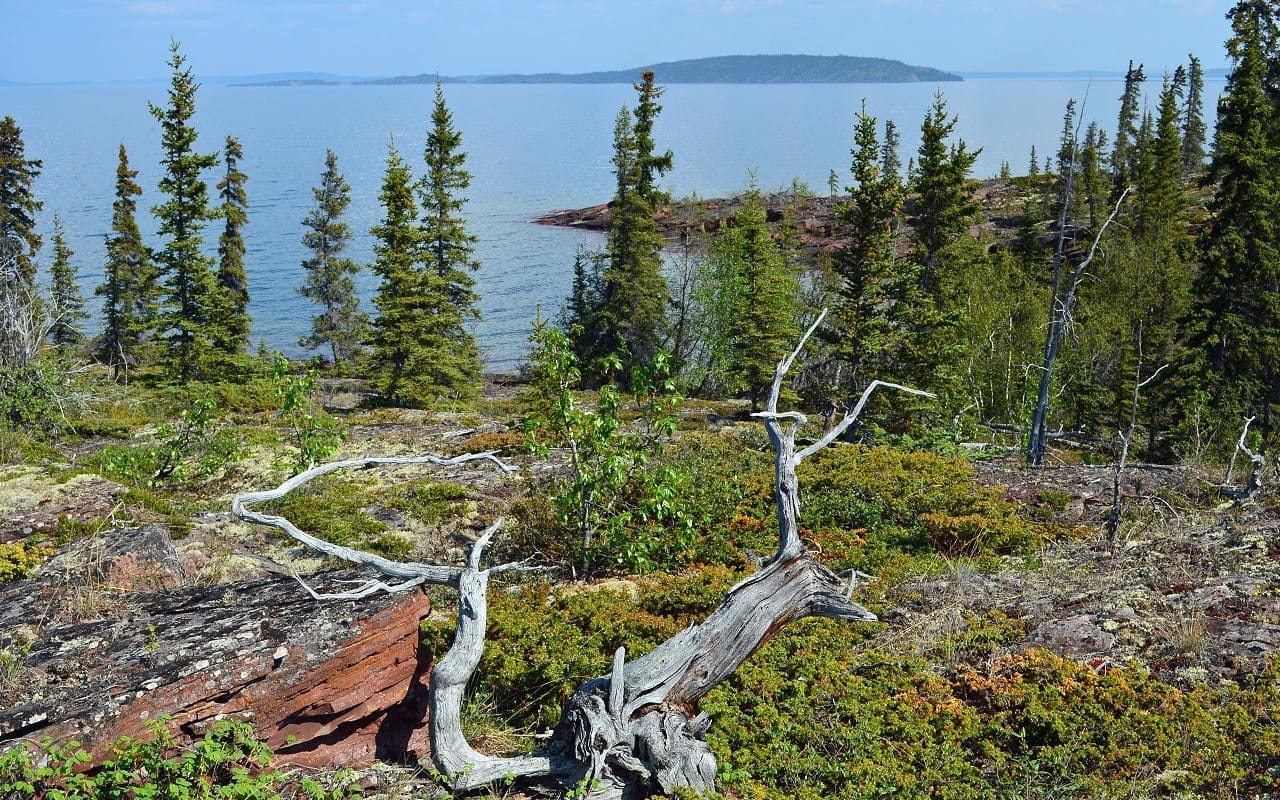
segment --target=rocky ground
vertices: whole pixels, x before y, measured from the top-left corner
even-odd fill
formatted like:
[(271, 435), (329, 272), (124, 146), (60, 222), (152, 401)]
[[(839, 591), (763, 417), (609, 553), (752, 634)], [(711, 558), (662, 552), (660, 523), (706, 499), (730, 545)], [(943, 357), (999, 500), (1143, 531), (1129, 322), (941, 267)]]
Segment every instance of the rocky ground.
[(892, 626), (886, 637), (926, 642), (995, 611), (1020, 622), (1025, 635), (1007, 646), (1008, 651), (1037, 646), (1086, 662), (1101, 671), (1133, 660), (1145, 665), (1163, 679), (1183, 684), (1193, 681), (1236, 681), (1260, 671), (1266, 658), (1280, 649), (1280, 508), (1268, 503), (1211, 507), (1213, 481), (1193, 470), (1137, 469), (1125, 473), (1126, 521), (1114, 539), (1107, 538), (1104, 522), (1111, 505), (1112, 469), (1103, 467), (1061, 466), (1032, 471), (1005, 460), (978, 462), (979, 475), (1040, 515), (1081, 526), (1082, 536), (1051, 544), (1032, 557), (1010, 559), (1005, 569), (985, 575), (961, 566), (945, 577), (917, 579), (897, 587), (890, 595), (896, 606), (887, 619)]
[[(418, 622), (432, 611), (429, 595), (377, 596), (357, 603), (313, 601), (289, 574), (326, 566), (292, 544), (233, 519), (228, 510), (231, 493), (262, 487), (263, 475), (225, 477), (196, 491), (187, 504), (147, 522), (127, 488), (97, 475), (14, 464), (0, 469), (0, 542), (33, 541), (70, 528), (88, 534), (67, 543), (29, 577), (0, 586), (0, 744), (31, 736), (75, 736), (95, 752), (161, 714), (171, 715), (188, 735), (224, 715), (252, 718), (272, 746), (293, 763), (314, 766), (421, 755), (426, 669), (417, 645)], [(1125, 475), (1126, 521), (1114, 539), (1102, 533), (1114, 476), (1109, 468), (1062, 465), (1029, 472), (1011, 455), (977, 460), (980, 481), (1001, 487), (1034, 517), (1074, 525), (1078, 533), (987, 573), (962, 565), (941, 576), (914, 579), (892, 589), (881, 645), (924, 646), (996, 612), (1022, 633), (1005, 648), (1043, 647), (1105, 670), (1134, 660), (1175, 682), (1236, 681), (1255, 672), (1280, 645), (1280, 507), (1262, 503), (1215, 506), (1211, 477), (1190, 469), (1134, 468)], [(475, 533), (520, 496), (530, 477), (556, 468), (512, 451), (524, 473), (511, 477), (483, 467), (448, 471), (421, 469), (353, 476), (366, 484), (363, 512), (413, 537), (414, 557), (457, 563)], [(429, 442), (445, 454), (510, 446), (509, 416), (376, 410), (351, 412), (343, 455), (420, 453)], [(395, 505), (396, 487), (423, 478), (466, 487), (434, 525), (417, 524)], [(710, 408), (695, 408), (681, 427), (720, 427), (727, 420)], [(355, 407), (359, 387), (334, 385), (328, 398), (334, 409)], [(408, 786), (416, 779), (383, 771), (367, 778), (369, 787)], [(489, 402), (509, 402), (511, 387), (494, 386)], [(185, 530), (164, 521), (185, 513)], [(335, 574), (322, 579), (326, 587), (351, 576)]]

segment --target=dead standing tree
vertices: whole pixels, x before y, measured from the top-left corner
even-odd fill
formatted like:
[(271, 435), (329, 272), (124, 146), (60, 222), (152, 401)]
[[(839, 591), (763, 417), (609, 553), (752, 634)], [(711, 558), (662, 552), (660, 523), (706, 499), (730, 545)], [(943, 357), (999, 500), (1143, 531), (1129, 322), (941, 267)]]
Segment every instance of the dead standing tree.
[(1059, 275), (1063, 260), (1063, 242), (1065, 223), (1059, 233), (1057, 251), (1055, 257), (1054, 284), (1044, 358), (1040, 376), (1037, 398), (1029, 431), (1026, 458), (1028, 466), (1043, 466), (1048, 434), (1048, 415), (1049, 397), (1055, 363), (1060, 347), (1072, 324), (1077, 291), (1096, 255), (1106, 230), (1118, 216), (1131, 187), (1126, 187), (1117, 200), (1110, 215), (1099, 228), (1085, 258), (1077, 266), (1060, 297)]
[(777, 411), (781, 382), (826, 312), (808, 329), (795, 351), (777, 365), (765, 412), (758, 413), (776, 450), (775, 499), (779, 530), (778, 551), (752, 574), (730, 590), (719, 607), (702, 622), (685, 629), (642, 656), (628, 662), (623, 648), (616, 651), (612, 673), (587, 680), (572, 694), (546, 746), (527, 756), (504, 758), (477, 753), (466, 741), (459, 721), (464, 688), (480, 662), (485, 634), (488, 578), (495, 573), (528, 568), (523, 562), (480, 569), (481, 555), (501, 522), (487, 529), (472, 548), (467, 565), (461, 568), (393, 561), (335, 545), (299, 530), (284, 518), (249, 510), (248, 506), (282, 497), (314, 477), (345, 468), (428, 463), (447, 466), (484, 459), (511, 471), (491, 453), (445, 458), (360, 459), (321, 466), (298, 475), (275, 489), (235, 498), (232, 511), (243, 520), (276, 528), (315, 550), (373, 569), (379, 576), (350, 591), (327, 595), (306, 587), (317, 599), (363, 597), (377, 591), (403, 591), (427, 582), (450, 586), (459, 591), (456, 637), (447, 654), (434, 664), (430, 681), (429, 722), (433, 761), (460, 791), (479, 789), (514, 778), (564, 789), (578, 786), (598, 798), (639, 798), (684, 787), (700, 792), (713, 791), (717, 764), (704, 738), (711, 719), (699, 710), (699, 701), (788, 623), (811, 615), (851, 621), (874, 621), (877, 617), (851, 600), (855, 579), (844, 580), (814, 558), (800, 538), (798, 464), (838, 439), (857, 419), (874, 390), (882, 386), (929, 397), (925, 392), (875, 380), (843, 420), (815, 443), (797, 450), (796, 437), (806, 419), (802, 413)]

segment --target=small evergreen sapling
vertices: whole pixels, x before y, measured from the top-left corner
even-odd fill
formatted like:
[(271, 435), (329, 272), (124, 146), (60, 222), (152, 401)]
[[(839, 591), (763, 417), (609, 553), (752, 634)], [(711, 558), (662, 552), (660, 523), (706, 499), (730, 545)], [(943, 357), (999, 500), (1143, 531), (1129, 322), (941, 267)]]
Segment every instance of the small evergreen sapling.
[(75, 269), (70, 260), (74, 253), (66, 241), (65, 233), (59, 216), (55, 213), (53, 232), (54, 257), (50, 269), (51, 283), (50, 292), (51, 310), (53, 321), (49, 336), (51, 342), (65, 349), (71, 349), (84, 344), (85, 337), (79, 323), (86, 318), (83, 295), (79, 286)]
[(336, 153), (329, 149), (319, 187), (313, 188), (315, 205), (304, 220), (303, 243), (313, 254), (301, 263), (307, 275), (297, 291), (305, 297), (321, 306), (321, 313), (313, 318), (311, 333), (301, 338), (298, 344), (308, 348), (328, 347), (334, 367), (341, 369), (358, 354), (361, 342), (367, 334), (369, 322), (359, 304), (353, 279), (361, 270), (361, 265), (343, 255), (353, 236), (342, 217), (350, 203), (350, 186), (339, 171)]

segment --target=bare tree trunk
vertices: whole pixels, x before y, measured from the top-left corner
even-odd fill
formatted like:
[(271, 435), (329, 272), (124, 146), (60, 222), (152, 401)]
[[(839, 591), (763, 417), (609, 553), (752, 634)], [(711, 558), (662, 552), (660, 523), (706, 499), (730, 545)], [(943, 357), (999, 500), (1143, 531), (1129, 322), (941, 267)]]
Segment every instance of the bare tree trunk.
[(770, 560), (730, 590), (719, 607), (701, 623), (685, 629), (640, 658), (627, 662), (624, 649), (616, 651), (611, 673), (585, 681), (570, 698), (547, 746), (526, 757), (500, 758), (478, 753), (465, 741), (460, 722), (464, 688), (479, 663), (485, 634), (487, 581), (493, 573), (530, 568), (519, 562), (480, 569), (481, 556), (499, 522), (476, 541), (465, 569), (395, 562), (335, 546), (299, 530), (286, 520), (247, 510), (246, 504), (278, 498), (318, 474), (345, 467), (414, 463), (456, 464), (484, 458), (510, 470), (489, 452), (449, 459), (426, 456), (409, 459), (368, 459), (321, 466), (295, 477), (277, 489), (236, 498), (232, 509), (243, 519), (275, 527), (322, 552), (362, 564), (400, 582), (390, 586), (379, 577), (350, 592), (316, 597), (359, 597), (375, 591), (398, 591), (426, 582), (454, 586), (460, 593), (456, 637), (448, 653), (434, 665), (430, 687), (430, 729), (434, 764), (461, 790), (477, 789), (514, 778), (578, 788), (596, 798), (642, 798), (683, 788), (705, 793), (715, 788), (716, 760), (704, 739), (711, 719), (699, 710), (699, 701), (790, 622), (811, 615), (851, 621), (874, 621), (877, 617), (851, 600), (857, 572), (846, 582), (812, 557), (799, 536), (800, 499), (797, 466), (834, 441), (856, 420), (873, 392), (881, 386), (926, 396), (932, 395), (891, 383), (872, 381), (852, 410), (815, 443), (797, 451), (795, 438), (806, 419), (802, 413), (776, 411), (782, 382), (793, 361), (826, 314), (825, 310), (807, 331), (795, 351), (778, 364), (762, 418), (775, 450), (775, 499), (779, 531), (778, 550)]
[(1042, 366), (1036, 404), (1034, 408), (1026, 455), (1028, 466), (1042, 466), (1048, 433), (1047, 420), (1048, 403), (1054, 366), (1063, 338), (1071, 323), (1077, 290), (1096, 254), (1101, 239), (1107, 228), (1116, 218), (1122, 204), (1130, 189), (1126, 188), (1121, 194), (1111, 214), (1098, 231), (1086, 258), (1077, 265), (1063, 296), (1059, 298), (1056, 284), (1047, 337), (1044, 362)]

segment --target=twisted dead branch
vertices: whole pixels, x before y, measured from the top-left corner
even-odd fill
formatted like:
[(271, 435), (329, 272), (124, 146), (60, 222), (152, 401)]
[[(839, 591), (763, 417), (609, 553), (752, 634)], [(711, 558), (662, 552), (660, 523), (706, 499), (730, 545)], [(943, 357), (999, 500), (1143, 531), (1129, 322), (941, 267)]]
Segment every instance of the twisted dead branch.
[(361, 459), (319, 466), (289, 480), (274, 490), (244, 495), (233, 500), (233, 510), (240, 519), (276, 528), (313, 549), (372, 569), (380, 575), (352, 591), (326, 595), (307, 589), (318, 599), (354, 599), (378, 591), (403, 591), (426, 582), (447, 585), (458, 590), (457, 631), (451, 648), (432, 668), (429, 699), (432, 760), (460, 792), (517, 779), (561, 790), (576, 787), (592, 798), (638, 798), (690, 789), (696, 792), (714, 791), (717, 762), (704, 738), (712, 720), (698, 708), (700, 700), (788, 623), (811, 615), (851, 621), (875, 621), (875, 615), (851, 600), (859, 572), (840, 577), (815, 559), (799, 536), (800, 495), (796, 469), (801, 462), (837, 440), (855, 422), (873, 393), (882, 386), (926, 397), (927, 393), (884, 381), (873, 381), (845, 417), (817, 442), (797, 451), (795, 439), (806, 418), (800, 413), (776, 408), (787, 372), (825, 316), (825, 309), (805, 333), (797, 347), (777, 365), (764, 412), (758, 413), (776, 450), (774, 495), (779, 529), (777, 553), (729, 591), (718, 608), (700, 623), (684, 629), (644, 655), (628, 662), (624, 648), (617, 649), (610, 673), (585, 681), (568, 700), (561, 718), (544, 747), (528, 756), (502, 758), (476, 752), (463, 736), (460, 718), (464, 688), (479, 664), (485, 636), (488, 577), (499, 572), (529, 568), (521, 562), (480, 569), (482, 555), (498, 526), (494, 524), (473, 546), (466, 566), (459, 568), (393, 561), (332, 544), (299, 529), (283, 517), (251, 511), (246, 506), (279, 498), (317, 476), (345, 468), (424, 463), (448, 466), (483, 459), (512, 471), (490, 452), (448, 459), (426, 456), (404, 459)]

